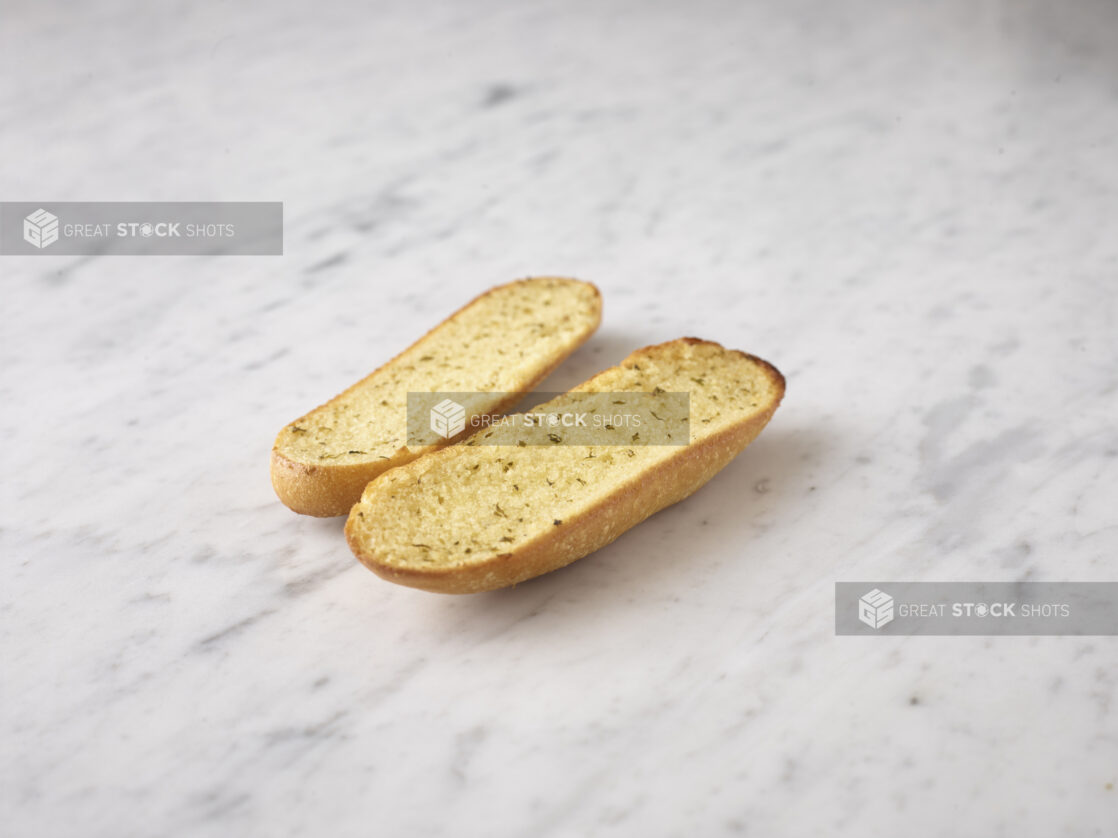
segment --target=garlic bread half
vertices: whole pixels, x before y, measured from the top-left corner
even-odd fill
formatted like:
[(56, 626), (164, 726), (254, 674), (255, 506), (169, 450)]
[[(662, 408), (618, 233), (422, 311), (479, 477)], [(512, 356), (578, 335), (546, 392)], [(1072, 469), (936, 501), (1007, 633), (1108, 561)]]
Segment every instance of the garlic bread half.
[(487, 402), (483, 395), (475, 406), (479, 411), (499, 413), (514, 405), (595, 331), (601, 320), (601, 295), (593, 284), (566, 278), (530, 278), (491, 288), (441, 323), (410, 347), (335, 398), (285, 426), (278, 435), (271, 454), (271, 480), (279, 499), (296, 512), (321, 517), (344, 515), (359, 498), (366, 484), (378, 475), (461, 438), (466, 432), (430, 444), (408, 445), (407, 402), (408, 392), (463, 391), (493, 394)]
[(535, 427), (479, 431), (463, 443), (420, 458), (371, 481), (350, 513), (345, 532), (352, 551), (366, 566), (387, 580), (435, 592), (472, 593), (508, 586), (564, 566), (600, 548), (656, 512), (689, 496), (722, 469), (760, 433), (781, 402), (786, 387), (782, 374), (765, 360), (703, 340), (685, 338), (635, 351), (618, 366), (605, 370), (575, 389), (518, 417), (584, 410), (588, 393), (688, 393), (688, 435), (683, 444), (564, 444), (560, 433), (548, 434), (554, 444), (534, 444)]

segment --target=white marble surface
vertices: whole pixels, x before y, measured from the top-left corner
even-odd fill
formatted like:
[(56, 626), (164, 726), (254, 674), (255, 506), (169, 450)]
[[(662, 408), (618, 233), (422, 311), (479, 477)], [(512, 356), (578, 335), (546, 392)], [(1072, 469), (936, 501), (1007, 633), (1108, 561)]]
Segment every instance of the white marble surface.
[[(835, 638), (832, 591), (835, 580), (1099, 580), (1117, 578), (1118, 299), (1118, 9), (1112, 2), (596, 3), (157, 4), (6, 2), (0, 20), (0, 196), (10, 200), (284, 200), (287, 225), (284, 257), (1, 258), (3, 439), (0, 731), (0, 831), (9, 836), (324, 835), (571, 836), (856, 835), (1077, 836), (1118, 834), (1118, 638)], [(453, 599), (388, 585), (356, 564), (341, 539), (341, 521), (299, 518), (277, 503), (268, 482), (267, 455), (276, 429), (381, 362), (482, 287), (520, 275), (568, 273), (599, 283), (606, 301), (602, 331), (543, 386), (563, 388), (645, 344), (691, 333), (764, 355), (788, 375), (788, 399), (759, 441), (701, 492), (570, 568), (505, 592)]]

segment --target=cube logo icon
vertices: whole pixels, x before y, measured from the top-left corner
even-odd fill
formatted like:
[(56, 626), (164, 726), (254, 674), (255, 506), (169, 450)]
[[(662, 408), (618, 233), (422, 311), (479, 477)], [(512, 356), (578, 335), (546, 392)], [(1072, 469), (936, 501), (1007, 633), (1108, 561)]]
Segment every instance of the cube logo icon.
[(25, 217), (23, 227), (23, 236), (24, 240), (36, 247), (42, 249), (58, 240), (58, 217), (41, 208)]
[(894, 599), (877, 588), (859, 598), (858, 611), (859, 620), (874, 629), (878, 629), (886, 625), (894, 619)]
[(463, 406), (447, 398), (435, 405), (430, 412), (430, 426), (432, 431), (444, 438), (449, 438), (461, 432), (465, 426), (465, 411)]

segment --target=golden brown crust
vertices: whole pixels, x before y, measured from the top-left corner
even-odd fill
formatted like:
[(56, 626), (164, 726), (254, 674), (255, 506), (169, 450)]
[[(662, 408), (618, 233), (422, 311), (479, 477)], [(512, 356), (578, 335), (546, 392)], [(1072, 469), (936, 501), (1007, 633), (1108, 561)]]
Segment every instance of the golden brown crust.
[[(358, 559), (383, 579), (404, 585), (438, 593), (474, 593), (505, 587), (560, 568), (608, 544), (629, 529), (664, 508), (682, 500), (704, 485), (756, 438), (778, 408), (785, 391), (785, 377), (771, 364), (748, 353), (732, 350), (762, 368), (773, 388), (774, 398), (764, 410), (701, 441), (681, 448), (675, 455), (625, 482), (604, 500), (550, 528), (517, 549), (481, 563), (464, 566), (403, 567), (383, 561), (368, 550), (358, 531), (357, 520), (351, 515), (345, 529), (348, 544)], [(640, 361), (643, 353), (655, 347), (647, 347), (630, 354), (621, 365)], [(721, 347), (716, 343), (695, 338), (681, 338), (681, 342)]]
[[(281, 501), (295, 512), (316, 517), (333, 517), (347, 514), (368, 482), (386, 471), (458, 441), (458, 437), (420, 449), (401, 448), (390, 458), (370, 462), (328, 465), (295, 461), (281, 452), (278, 437), (271, 453), (270, 471), (273, 488)], [(480, 294), (428, 331), (416, 342), (332, 399), (309, 412), (305, 416), (331, 406), (396, 362), (400, 356), (466, 310), (502, 289), (528, 281), (522, 279), (496, 286)], [(595, 303), (594, 318), (566, 351), (553, 356), (546, 367), (532, 379), (524, 381), (519, 389), (524, 393), (530, 391), (591, 336), (600, 324), (602, 307), (600, 290), (591, 283), (570, 279), (565, 280), (587, 286), (593, 292)], [(519, 401), (520, 395), (512, 395), (491, 408), (493, 413), (503, 413)], [(563, 279), (548, 277), (539, 277), (531, 279)]]
[(374, 463), (322, 466), (292, 461), (274, 447), (271, 453), (271, 479), (274, 490), (281, 501), (295, 512), (317, 517), (328, 517), (346, 514), (367, 483), (388, 468), (409, 461), (403, 458), (398, 462), (387, 460)]

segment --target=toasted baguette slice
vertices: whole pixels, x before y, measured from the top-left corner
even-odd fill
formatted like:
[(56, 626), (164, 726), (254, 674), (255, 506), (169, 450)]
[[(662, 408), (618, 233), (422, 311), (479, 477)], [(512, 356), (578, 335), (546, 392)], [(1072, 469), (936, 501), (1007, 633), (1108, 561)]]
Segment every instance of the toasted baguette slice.
[(366, 484), (379, 474), (462, 437), (422, 446), (407, 445), (407, 393), (412, 392), (477, 392), (495, 395), (480, 397), (472, 407), (482, 413), (500, 413), (510, 408), (580, 345), (596, 330), (601, 318), (601, 296), (591, 283), (561, 278), (531, 278), (491, 288), (430, 331), (416, 343), (340, 395), (283, 428), (276, 439), (271, 458), (271, 481), (280, 500), (296, 512), (320, 517), (344, 515), (359, 498)]
[(696, 338), (685, 338), (635, 351), (617, 367), (608, 369), (571, 391), (535, 409), (531, 414), (583, 409), (585, 402), (578, 394), (665, 391), (690, 393), (689, 442), (684, 445), (532, 445), (514, 437), (531, 433), (519, 428), (495, 447), (482, 430), (461, 444), (426, 456), (373, 480), (351, 511), (345, 530), (350, 548), (365, 565), (387, 580), (435, 592), (468, 593), (501, 588), (559, 568), (605, 545), (656, 512), (690, 495), (722, 469), (758, 435), (781, 402), (786, 384), (779, 370), (759, 358)]

